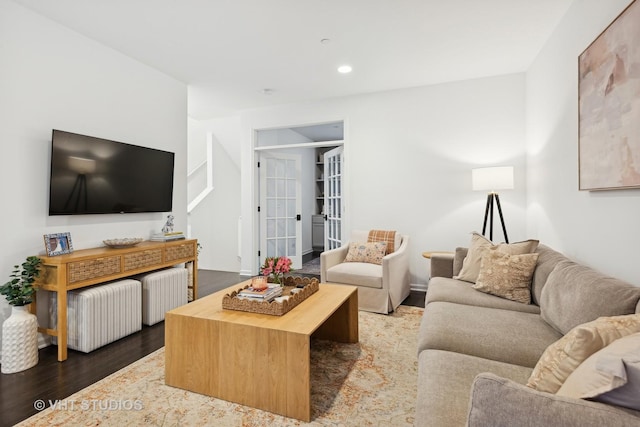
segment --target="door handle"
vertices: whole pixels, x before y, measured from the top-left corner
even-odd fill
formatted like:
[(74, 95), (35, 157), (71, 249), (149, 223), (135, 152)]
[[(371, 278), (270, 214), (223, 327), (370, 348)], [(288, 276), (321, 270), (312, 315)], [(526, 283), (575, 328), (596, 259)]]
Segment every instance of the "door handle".
[(301, 221), (301, 215), (299, 214), (296, 215), (296, 220), (299, 221)]

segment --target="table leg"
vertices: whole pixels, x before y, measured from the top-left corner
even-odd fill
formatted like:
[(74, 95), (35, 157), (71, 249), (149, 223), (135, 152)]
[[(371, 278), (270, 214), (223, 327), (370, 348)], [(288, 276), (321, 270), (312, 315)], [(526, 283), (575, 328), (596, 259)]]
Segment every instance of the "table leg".
[(56, 326), (57, 334), (58, 356), (58, 361), (63, 361), (67, 359), (67, 292), (64, 288), (57, 291), (57, 328)]
[(337, 342), (350, 343), (357, 343), (359, 340), (358, 317), (358, 303), (357, 292), (354, 292), (313, 334), (314, 338), (329, 340)]

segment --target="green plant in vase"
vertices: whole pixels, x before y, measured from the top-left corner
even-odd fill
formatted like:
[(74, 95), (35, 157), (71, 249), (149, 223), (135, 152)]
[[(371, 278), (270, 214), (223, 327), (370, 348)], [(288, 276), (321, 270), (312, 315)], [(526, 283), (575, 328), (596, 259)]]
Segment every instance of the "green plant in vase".
[(40, 273), (41, 258), (35, 256), (28, 256), (21, 266), (15, 265), (11, 275), (10, 280), (0, 287), (0, 294), (4, 295), (11, 306), (24, 306), (30, 304), (33, 300), (33, 295), (35, 292), (34, 283)]
[(16, 373), (35, 366), (38, 362), (38, 356), (37, 333), (38, 325), (36, 316), (28, 311), (29, 306), (33, 301), (33, 296), (35, 292), (34, 283), (40, 272), (41, 259), (35, 256), (28, 256), (21, 266), (16, 264), (10, 276), (10, 280), (0, 287), (0, 294), (4, 295), (12, 307), (11, 314), (2, 324), (2, 354), (1, 373), (6, 374)]

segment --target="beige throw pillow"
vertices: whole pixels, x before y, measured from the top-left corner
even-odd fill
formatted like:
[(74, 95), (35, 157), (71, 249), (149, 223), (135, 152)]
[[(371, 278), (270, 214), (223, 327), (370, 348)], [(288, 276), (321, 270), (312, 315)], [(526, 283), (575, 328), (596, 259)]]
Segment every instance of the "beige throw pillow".
[(528, 381), (527, 386), (542, 392), (556, 393), (572, 372), (585, 360), (590, 356), (619, 338), (640, 332), (640, 314), (622, 316), (602, 317), (595, 320), (575, 327), (564, 336), (547, 348), (536, 365)]
[(594, 400), (640, 410), (640, 332), (619, 339), (597, 352), (584, 361), (566, 380), (557, 393), (558, 395), (576, 398), (590, 398)]
[(382, 264), (382, 260), (385, 255), (387, 243), (385, 242), (362, 243), (352, 242), (349, 246), (349, 250), (345, 259), (344, 262), (359, 262), (377, 264)]
[(531, 282), (533, 273), (535, 269), (538, 257), (537, 253), (517, 255), (511, 255), (492, 249), (488, 250), (482, 258), (478, 277), (476, 282), (472, 287), (477, 290), (483, 292), (526, 304), (531, 303)]
[(463, 266), (459, 274), (452, 278), (473, 283), (475, 283), (477, 279), (480, 269), (480, 262), (486, 251), (492, 248), (500, 252), (512, 255), (531, 253), (536, 251), (539, 241), (537, 240), (530, 240), (508, 244), (504, 243), (496, 245), (477, 232), (473, 232), (468, 252), (463, 262)]

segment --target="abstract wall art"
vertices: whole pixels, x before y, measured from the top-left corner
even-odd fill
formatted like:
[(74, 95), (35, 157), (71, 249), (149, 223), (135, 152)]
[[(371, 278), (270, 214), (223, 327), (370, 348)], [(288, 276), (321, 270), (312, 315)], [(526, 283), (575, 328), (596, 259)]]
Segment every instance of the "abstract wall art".
[(640, 24), (640, 2), (636, 0), (629, 5), (596, 39), (579, 57), (579, 190), (600, 190), (640, 188)]

